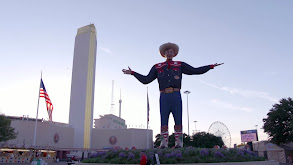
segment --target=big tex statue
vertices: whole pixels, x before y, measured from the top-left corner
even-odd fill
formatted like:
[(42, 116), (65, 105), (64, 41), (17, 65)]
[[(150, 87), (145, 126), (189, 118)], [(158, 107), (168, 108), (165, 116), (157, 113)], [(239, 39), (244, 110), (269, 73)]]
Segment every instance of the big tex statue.
[(160, 63), (154, 65), (147, 76), (142, 75), (130, 69), (123, 69), (124, 74), (130, 74), (137, 78), (141, 83), (146, 84), (150, 83), (157, 78), (158, 80), (160, 92), (160, 104), (161, 126), (161, 143), (159, 148), (168, 148), (168, 121), (170, 113), (172, 113), (175, 121), (174, 132), (175, 130), (175, 148), (183, 147), (182, 121), (182, 102), (180, 90), (181, 88), (182, 73), (188, 75), (199, 74), (203, 74), (217, 66), (222, 64), (216, 64), (204, 66), (197, 68), (191, 66), (184, 62), (178, 61), (173, 61), (173, 57), (177, 55), (179, 51), (178, 45), (171, 43), (166, 43), (161, 45), (159, 49), (160, 53), (167, 61)]

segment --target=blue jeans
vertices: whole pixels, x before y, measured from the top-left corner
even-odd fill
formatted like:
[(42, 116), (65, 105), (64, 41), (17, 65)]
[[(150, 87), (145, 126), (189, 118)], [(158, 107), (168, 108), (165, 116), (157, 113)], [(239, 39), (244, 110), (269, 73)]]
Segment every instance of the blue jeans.
[(176, 92), (168, 93), (161, 93), (160, 96), (160, 106), (161, 122), (161, 126), (168, 125), (168, 121), (170, 113), (172, 113), (173, 117), (174, 117), (175, 125), (182, 125), (182, 104), (181, 93), (178, 91), (174, 91)]

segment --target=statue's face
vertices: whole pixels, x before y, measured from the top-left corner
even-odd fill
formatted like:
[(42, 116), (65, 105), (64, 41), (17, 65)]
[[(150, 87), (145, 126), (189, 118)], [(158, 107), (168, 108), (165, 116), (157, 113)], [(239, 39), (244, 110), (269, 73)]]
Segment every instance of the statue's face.
[(167, 49), (165, 52), (165, 56), (167, 59), (168, 60), (172, 60), (173, 56), (174, 58), (175, 53), (173, 49)]

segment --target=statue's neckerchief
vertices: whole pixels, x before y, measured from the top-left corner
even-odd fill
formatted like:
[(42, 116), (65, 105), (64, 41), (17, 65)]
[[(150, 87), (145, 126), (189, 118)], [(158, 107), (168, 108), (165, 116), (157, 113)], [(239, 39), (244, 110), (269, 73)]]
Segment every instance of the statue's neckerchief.
[(171, 68), (171, 64), (172, 60), (166, 60), (166, 62), (169, 70)]

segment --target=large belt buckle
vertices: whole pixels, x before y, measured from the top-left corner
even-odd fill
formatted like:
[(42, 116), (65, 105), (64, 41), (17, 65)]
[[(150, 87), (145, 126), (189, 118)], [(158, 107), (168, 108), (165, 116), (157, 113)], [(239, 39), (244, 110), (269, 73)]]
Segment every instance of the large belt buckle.
[(166, 88), (165, 91), (165, 93), (170, 93), (174, 92), (173, 88), (171, 86), (170, 88)]

